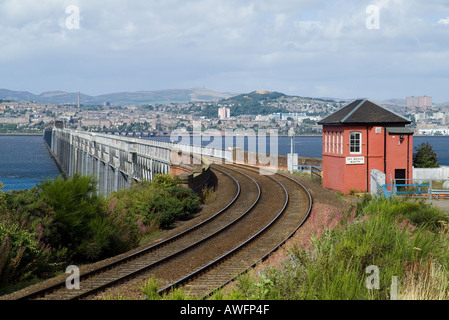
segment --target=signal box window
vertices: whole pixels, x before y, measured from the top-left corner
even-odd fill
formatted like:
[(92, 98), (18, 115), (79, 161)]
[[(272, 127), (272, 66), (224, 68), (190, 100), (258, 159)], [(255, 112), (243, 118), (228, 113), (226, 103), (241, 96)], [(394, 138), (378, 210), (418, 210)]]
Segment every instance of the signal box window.
[(361, 154), (362, 152), (361, 148), (362, 140), (361, 133), (359, 132), (351, 132), (350, 135), (350, 153), (353, 154)]

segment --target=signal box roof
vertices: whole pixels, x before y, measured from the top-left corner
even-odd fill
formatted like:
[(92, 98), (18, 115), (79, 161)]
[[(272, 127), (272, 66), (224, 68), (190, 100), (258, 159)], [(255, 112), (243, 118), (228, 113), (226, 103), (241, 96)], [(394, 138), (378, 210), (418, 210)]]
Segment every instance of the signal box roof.
[(343, 125), (365, 125), (370, 124), (375, 125), (404, 126), (411, 123), (410, 120), (396, 113), (367, 100), (358, 99), (350, 103), (331, 115), (318, 122), (319, 125), (326, 125), (330, 126)]

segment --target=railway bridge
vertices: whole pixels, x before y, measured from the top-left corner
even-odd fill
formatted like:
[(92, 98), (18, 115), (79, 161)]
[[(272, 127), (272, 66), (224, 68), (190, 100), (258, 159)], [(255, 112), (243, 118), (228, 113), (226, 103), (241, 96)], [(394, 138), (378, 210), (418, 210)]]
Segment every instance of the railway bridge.
[(56, 126), (48, 128), (44, 131), (44, 139), (49, 150), (64, 177), (72, 177), (76, 174), (94, 176), (97, 180), (99, 194), (106, 196), (113, 192), (130, 187), (133, 181), (153, 180), (154, 176), (158, 174), (170, 174), (179, 176), (185, 185), (194, 189), (199, 187), (208, 176), (209, 170), (208, 162), (204, 156), (215, 158), (220, 160), (231, 159), (232, 155), (231, 151), (224, 151), (219, 148), (194, 146), (190, 145), (153, 140), (73, 130)]

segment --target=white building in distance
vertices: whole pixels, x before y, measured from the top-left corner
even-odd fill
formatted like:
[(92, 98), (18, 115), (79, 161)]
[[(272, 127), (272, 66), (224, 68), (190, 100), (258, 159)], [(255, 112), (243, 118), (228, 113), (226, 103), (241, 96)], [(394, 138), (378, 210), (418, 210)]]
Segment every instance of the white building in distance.
[(431, 107), (432, 105), (432, 97), (423, 96), (419, 97), (415, 97), (414, 96), (410, 97), (407, 97), (406, 100), (406, 104), (408, 108), (413, 107)]
[(218, 115), (219, 119), (229, 119), (230, 117), (230, 108), (223, 107), (218, 109)]

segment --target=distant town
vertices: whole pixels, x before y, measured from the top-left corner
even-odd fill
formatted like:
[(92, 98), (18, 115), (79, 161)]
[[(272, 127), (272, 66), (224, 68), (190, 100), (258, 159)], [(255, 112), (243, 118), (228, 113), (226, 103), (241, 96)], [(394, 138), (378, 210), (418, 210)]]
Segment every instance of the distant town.
[[(159, 136), (168, 135), (174, 130), (185, 128), (188, 132), (192, 132), (194, 123), (201, 123), (201, 130), (252, 129), (256, 132), (262, 129), (277, 129), (280, 135), (288, 135), (292, 128), (296, 135), (321, 135), (322, 127), (316, 123), (352, 101), (291, 96), (276, 92), (256, 91), (220, 100), (145, 104), (114, 104), (108, 101), (95, 105), (85, 105), (79, 102), (61, 104), (26, 101), (0, 100), (0, 134), (41, 134), (45, 127), (57, 120), (62, 120), (68, 128), (89, 131), (113, 132), (125, 135), (150, 136)], [(418, 135), (449, 135), (449, 105), (432, 103), (432, 97), (408, 97), (401, 101), (384, 101), (379, 104), (412, 120), (410, 127)]]

